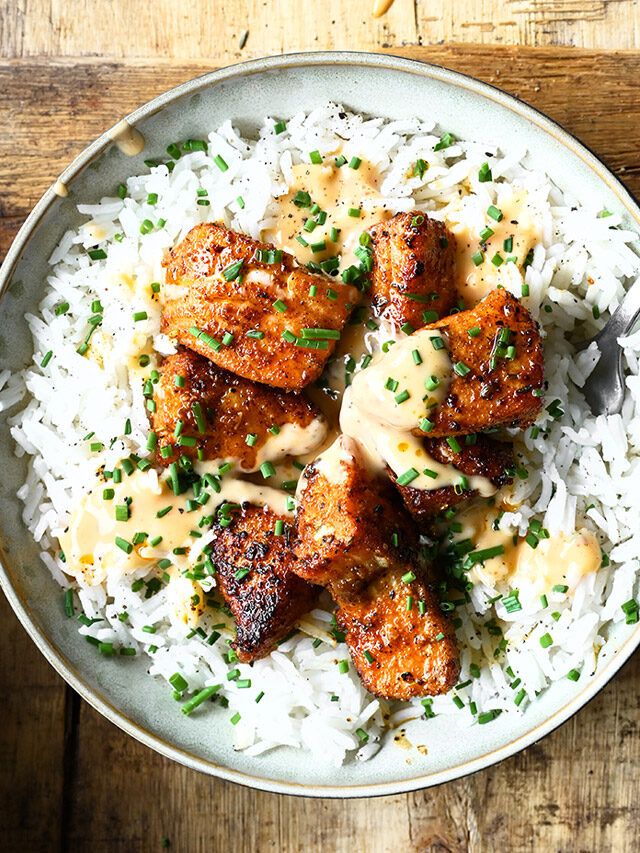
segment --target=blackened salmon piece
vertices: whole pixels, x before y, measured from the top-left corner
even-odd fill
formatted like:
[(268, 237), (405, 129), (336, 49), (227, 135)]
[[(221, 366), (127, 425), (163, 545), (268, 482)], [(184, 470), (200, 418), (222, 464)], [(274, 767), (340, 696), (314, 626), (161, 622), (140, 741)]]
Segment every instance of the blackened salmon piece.
[(239, 510), (232, 513), (233, 521), (228, 527), (218, 527), (216, 537), (211, 543), (211, 560), (216, 568), (216, 581), (236, 621), (236, 638), (232, 644), (242, 662), (249, 662), (268, 655), (284, 637), (290, 633), (298, 619), (312, 608), (319, 591), (293, 572), (296, 559), (290, 546), (288, 533), (290, 519), (279, 516), (267, 508), (244, 504)]
[[(430, 438), (480, 432), (493, 427), (502, 426), (525, 428), (535, 420), (543, 405), (544, 355), (538, 325), (528, 310), (508, 291), (502, 289), (491, 292), (471, 310), (456, 313), (429, 326), (443, 335), (447, 344), (453, 369), (447, 396), (429, 416), (434, 425), (429, 432)], [(416, 427), (415, 435), (425, 435)]]
[[(326, 418), (301, 394), (292, 394), (247, 380), (218, 367), (212, 362), (189, 349), (181, 348), (177, 353), (164, 359), (155, 392), (156, 409), (151, 418), (153, 430), (157, 433), (157, 462), (166, 466), (182, 455), (205, 460), (234, 458), (244, 471), (254, 471), (262, 460), (275, 461), (285, 455), (286, 448), (278, 436), (283, 429), (295, 426), (299, 445), (305, 452), (313, 450), (323, 439), (327, 430)], [(163, 448), (170, 448), (171, 455), (161, 452)]]
[(269, 244), (261, 243), (213, 222), (195, 226), (162, 261), (166, 269), (162, 331), (181, 344), (194, 350), (223, 368), (247, 379), (291, 391), (299, 391), (319, 376), (335, 347), (336, 341), (359, 295), (356, 288), (326, 276), (313, 274), (295, 261), (293, 256)]
[[(462, 436), (454, 440), (453, 446), (445, 439), (426, 439), (424, 443), (426, 452), (438, 463), (453, 465), (463, 476), (481, 476), (487, 478), (496, 489), (512, 482), (514, 463), (513, 450), (510, 444), (492, 439), (483, 435), (472, 436), (473, 444), (466, 441), (470, 436)], [(456, 488), (452, 486), (439, 487), (429, 490), (398, 485), (396, 475), (388, 468), (389, 475), (400, 493), (409, 512), (418, 520), (422, 521), (440, 514), (450, 507), (477, 495), (477, 490), (470, 488)]]
[(455, 255), (455, 237), (444, 224), (421, 212), (402, 212), (376, 225), (370, 231), (373, 244), (373, 266), (370, 278), (372, 302), (375, 312), (398, 330), (407, 323), (415, 330), (448, 315), (454, 306), (457, 298), (454, 267)]

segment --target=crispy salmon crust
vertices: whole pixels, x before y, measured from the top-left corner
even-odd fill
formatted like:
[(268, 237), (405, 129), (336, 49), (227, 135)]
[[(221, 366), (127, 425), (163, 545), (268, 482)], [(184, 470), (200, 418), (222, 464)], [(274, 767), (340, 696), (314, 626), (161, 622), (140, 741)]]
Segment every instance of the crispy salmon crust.
[[(429, 417), (434, 425), (428, 434), (431, 438), (478, 432), (498, 425), (524, 428), (533, 423), (543, 404), (542, 394), (544, 366), (544, 355), (537, 323), (526, 308), (505, 289), (491, 291), (474, 309), (451, 315), (428, 327), (441, 332), (445, 337), (454, 369), (447, 396)], [(496, 350), (501, 333), (505, 339), (501, 349)], [(509, 346), (514, 347), (512, 359), (505, 356)], [(424, 435), (417, 428), (415, 435)]]
[[(454, 632), (426, 578), (426, 568), (419, 554), (415, 530), (410, 519), (398, 506), (387, 481), (373, 479), (363, 465), (355, 441), (342, 437), (339, 466), (342, 476), (328, 478), (319, 466), (308, 466), (303, 484), (298, 494), (299, 504), (294, 541), (294, 550), (298, 560), (293, 569), (303, 577), (326, 586), (338, 605), (336, 617), (343, 630), (355, 665), (367, 690), (385, 698), (406, 700), (414, 696), (443, 693), (454, 685), (460, 671)], [(412, 596), (412, 608), (408, 610), (407, 596)]]
[(455, 252), (455, 237), (444, 224), (416, 211), (400, 213), (374, 226), (370, 231), (373, 242), (373, 266), (371, 274), (371, 294), (374, 311), (397, 329), (408, 323), (415, 329), (423, 328), (429, 320), (423, 319), (423, 311), (433, 320), (447, 316), (454, 305), (457, 297), (454, 272)]
[[(294, 573), (292, 569), (296, 560), (289, 544), (287, 530), (291, 521), (266, 509), (244, 504), (234, 515), (233, 523), (225, 528), (217, 527), (217, 536), (211, 543), (211, 559), (215, 566), (217, 583), (236, 621), (236, 639), (232, 644), (242, 662), (249, 662), (268, 655), (292, 629), (299, 618), (312, 608), (319, 591)], [(275, 530), (278, 519), (285, 523), (285, 535), (276, 535)]]
[[(426, 439), (424, 443), (426, 452), (437, 462), (454, 465), (463, 475), (486, 477), (497, 489), (513, 481), (511, 470), (514, 465), (513, 449), (510, 444), (494, 440), (484, 435), (477, 435), (473, 445), (466, 444), (462, 436), (459, 441), (460, 453), (453, 450), (445, 439)], [(453, 486), (444, 487), (427, 490), (398, 485), (395, 473), (388, 468), (389, 476), (400, 493), (409, 512), (419, 520), (428, 519), (441, 513), (450, 507), (477, 495), (478, 491), (471, 489), (462, 489), (457, 492)]]
[[(156, 461), (166, 466), (182, 454), (195, 459), (200, 449), (202, 460), (236, 458), (241, 468), (247, 471), (257, 470), (260, 452), (268, 441), (275, 440), (270, 428), (282, 429), (286, 424), (294, 424), (303, 429), (317, 422), (317, 436), (320, 441), (326, 432), (326, 422), (323, 415), (302, 395), (294, 395), (243, 379), (218, 367), (207, 359), (188, 349), (180, 349), (177, 353), (164, 359), (155, 393), (156, 409), (152, 416), (152, 426), (158, 437), (158, 450)], [(164, 456), (158, 451), (167, 446), (173, 450), (171, 456)], [(179, 436), (175, 434), (179, 420), (184, 423)], [(247, 444), (248, 435), (255, 436), (255, 444)], [(185, 437), (189, 444), (182, 443)]]
[(340, 332), (358, 298), (356, 288), (311, 272), (296, 263), (293, 256), (214, 223), (196, 225), (162, 261), (166, 269), (162, 331), (180, 343), (195, 350), (221, 367), (250, 380), (293, 391), (299, 391), (319, 376), (335, 347), (335, 339), (317, 340), (303, 338), (303, 329), (329, 329), (334, 334)]
[[(455, 633), (450, 621), (440, 610), (438, 597), (419, 575), (412, 581), (404, 580), (402, 566), (395, 566), (389, 570), (381, 573), (355, 598), (341, 604), (335, 616), (345, 634), (352, 658), (364, 686), (371, 692), (381, 697), (405, 700), (418, 696), (446, 693), (456, 683), (460, 671)], [(412, 565), (406, 565), (406, 572), (412, 571)]]
[(362, 464), (356, 442), (344, 435), (338, 440), (341, 447), (338, 481), (329, 480), (322, 471), (322, 466), (311, 463), (304, 471), (302, 484), (297, 491), (299, 496), (294, 549), (299, 561), (296, 570), (298, 574), (313, 583), (331, 587), (332, 591), (346, 597), (352, 590), (356, 593), (383, 568), (395, 561), (411, 561), (417, 546), (416, 532), (391, 487), (372, 479)]

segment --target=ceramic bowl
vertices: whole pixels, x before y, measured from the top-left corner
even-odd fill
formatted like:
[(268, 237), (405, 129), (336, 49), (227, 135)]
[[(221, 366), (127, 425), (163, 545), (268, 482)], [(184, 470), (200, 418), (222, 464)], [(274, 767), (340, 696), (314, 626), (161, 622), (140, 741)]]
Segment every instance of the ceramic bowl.
[[(27, 218), (0, 271), (0, 368), (21, 369), (31, 361), (33, 349), (23, 314), (36, 309), (47, 272), (46, 260), (64, 231), (81, 223), (73, 201), (95, 202), (128, 176), (144, 171), (143, 160), (163, 156), (170, 140), (201, 137), (230, 117), (243, 133), (252, 134), (267, 113), (284, 117), (334, 99), (357, 111), (394, 119), (417, 115), (436, 119), (440, 126), (462, 138), (499, 143), (504, 150), (527, 148), (532, 166), (544, 167), (562, 189), (585, 201), (597, 198), (603, 207), (622, 215), (626, 226), (640, 231), (640, 209), (627, 190), (592, 153), (547, 117), (501, 91), (450, 70), (387, 55), (348, 53), (319, 53), (255, 60), (208, 74), (173, 89), (133, 112), (126, 120), (144, 135), (145, 149), (134, 157), (121, 152), (107, 132), (95, 141), (59, 176), (75, 199), (59, 197), (52, 186)], [(25, 478), (25, 461), (15, 457), (4, 413), (0, 422), (0, 451), (3, 460), (0, 493), (1, 584), (13, 608), (42, 653), (74, 689), (108, 719), (151, 748), (194, 769), (265, 790), (311, 796), (348, 797), (396, 793), (433, 785), (484, 768), (530, 745), (569, 718), (607, 683), (640, 643), (640, 630), (623, 625), (611, 633), (595, 673), (576, 684), (567, 680), (555, 684), (521, 714), (504, 714), (490, 724), (463, 729), (460, 737), (452, 737), (453, 718), (438, 717), (405, 726), (410, 742), (427, 746), (427, 754), (399, 750), (390, 736), (380, 752), (369, 762), (350, 761), (340, 768), (324, 765), (303, 752), (284, 747), (253, 759), (233, 750), (228, 715), (212, 713), (183, 717), (166, 686), (146, 676), (146, 659), (101, 659), (78, 633), (76, 622), (65, 617), (60, 589), (38, 557), (38, 549), (24, 527), (16, 491)]]

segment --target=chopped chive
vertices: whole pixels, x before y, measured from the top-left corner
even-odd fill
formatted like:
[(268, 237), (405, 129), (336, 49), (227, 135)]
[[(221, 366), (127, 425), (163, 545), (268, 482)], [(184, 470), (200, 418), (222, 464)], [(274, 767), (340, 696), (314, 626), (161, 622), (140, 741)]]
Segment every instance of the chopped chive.
[(94, 250), (89, 250), (87, 253), (92, 260), (101, 260), (107, 258), (107, 253), (102, 249), (98, 249)]
[(502, 221), (503, 217), (502, 211), (494, 205), (490, 205), (487, 211), (487, 215), (491, 218), (498, 222)]
[(401, 577), (402, 582), (406, 583), (410, 583), (416, 580), (416, 576), (414, 572), (410, 571), (405, 574)]
[(168, 680), (172, 687), (177, 691), (181, 693), (185, 691), (188, 687), (188, 683), (180, 673), (177, 672), (170, 676)]
[(350, 161), (349, 164), (349, 168), (356, 170), (360, 167), (361, 163), (361, 158), (357, 157), (358, 156), (353, 156)]
[(359, 218), (360, 217), (362, 212), (360, 208), (349, 208), (348, 211), (348, 215), (351, 217), (355, 218)]
[(274, 124), (273, 130), (274, 129), (274, 134), (278, 135), (282, 133), (286, 130), (286, 123), (283, 121), (279, 121)]
[(483, 263), (484, 259), (484, 255), (481, 251), (477, 251), (477, 252), (473, 254), (471, 258), (475, 266), (478, 266)]
[(241, 259), (231, 264), (222, 270), (222, 275), (226, 281), (231, 281), (236, 279), (239, 275), (244, 263), (244, 259)]
[(470, 372), (470, 369), (464, 362), (460, 361), (454, 364), (454, 370), (459, 376), (464, 377)]
[(349, 670), (349, 664), (347, 660), (342, 660), (338, 661), (338, 670), (340, 674), (346, 674)]
[(267, 461), (260, 466), (260, 470), (262, 475), (264, 479), (268, 479), (270, 477), (275, 475), (275, 468), (271, 462)]
[(405, 486), (407, 485), (419, 476), (419, 472), (415, 468), (411, 467), (396, 479), (397, 484), (401, 486)]
[(208, 686), (197, 693), (181, 707), (182, 714), (188, 715), (192, 713), (192, 711), (204, 702), (209, 699), (221, 688), (220, 684)]
[(488, 182), (492, 181), (492, 173), (488, 162), (483, 162), (480, 167), (478, 174), (478, 181), (482, 183), (483, 182)]
[(413, 175), (414, 177), (418, 177), (422, 180), (423, 177), (429, 166), (427, 162), (423, 158), (418, 158), (415, 165)]
[(287, 306), (282, 300), (278, 299), (273, 303), (273, 307), (280, 313), (284, 313), (287, 309)]
[(455, 141), (455, 137), (450, 133), (445, 133), (441, 138), (439, 142), (434, 146), (433, 150), (436, 151), (445, 149), (451, 146)]
[(478, 718), (478, 724), (486, 724), (492, 721), (498, 717), (501, 713), (501, 709), (495, 709), (479, 715)]
[(419, 423), (419, 427), (422, 432), (428, 433), (432, 431), (435, 425), (435, 423), (426, 417), (421, 419)]
[(481, 242), (485, 242), (488, 239), (495, 234), (494, 230), (487, 226), (480, 231), (479, 236)]
[(116, 535), (115, 540), (115, 544), (123, 551), (127, 554), (131, 553), (133, 549), (133, 545), (126, 540)]
[(540, 644), (542, 648), (547, 648), (553, 644), (552, 636), (548, 633), (546, 633), (540, 637)]
[(41, 367), (44, 368), (47, 366), (51, 359), (53, 355), (53, 351), (49, 350), (44, 356), (40, 364)]
[(228, 165), (221, 155), (216, 155), (214, 158), (214, 162), (222, 172), (226, 172), (229, 168)]
[(579, 671), (575, 669), (571, 669), (567, 675), (567, 679), (574, 681), (578, 681), (580, 677), (580, 673)]
[(404, 402), (410, 398), (410, 392), (405, 389), (395, 396), (395, 400), (396, 404), (400, 404)]

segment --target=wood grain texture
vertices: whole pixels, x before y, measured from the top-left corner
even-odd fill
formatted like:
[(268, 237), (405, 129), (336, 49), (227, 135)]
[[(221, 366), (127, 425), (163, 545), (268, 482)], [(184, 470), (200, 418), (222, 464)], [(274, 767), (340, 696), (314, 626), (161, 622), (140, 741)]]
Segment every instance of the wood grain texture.
[[(217, 63), (226, 64), (246, 58), (295, 50), (340, 49), (375, 50), (388, 45), (428, 45), (452, 42), (541, 46), (552, 45), (614, 49), (640, 48), (640, 19), (636, 0), (444, 0), (396, 0), (383, 18), (372, 18), (373, 0), (336, 0), (318, 5), (307, 0), (215, 0), (211, 2), (160, 0), (150, 4), (124, 0), (10, 0), (0, 12), (0, 55), (16, 57), (96, 55), (117, 57), (142, 57), (205, 60), (215, 55)], [(246, 29), (250, 33), (243, 51), (239, 49), (240, 35)]]
[[(640, 704), (637, 687), (640, 669), (638, 654), (588, 707), (542, 742), (494, 768), (432, 790), (374, 800), (322, 801), (265, 794), (199, 775), (165, 759), (133, 741), (79, 700), (44, 661), (2, 599), (0, 603), (0, 706), (3, 710), (0, 737), (0, 830), (3, 850), (22, 851), (138, 852), (160, 850), (162, 837), (171, 840), (170, 850), (188, 853), (251, 851), (352, 853), (528, 851), (625, 851), (640, 835)], [(208, 61), (121, 61), (86, 58), (0, 60), (0, 257), (29, 209), (71, 158), (119, 117), (154, 95), (210, 68)], [(566, 49), (445, 45), (392, 50), (464, 71), (507, 89), (550, 114), (602, 156), (634, 192), (640, 193), (640, 104), (637, 99), (640, 52), (611, 53)], [(25, 20), (15, 15), (9, 25), (0, 12), (2, 36), (17, 39)], [(76, 45), (78, 32), (73, 28), (58, 36)], [(22, 0), (13, 9), (43, 6)]]

